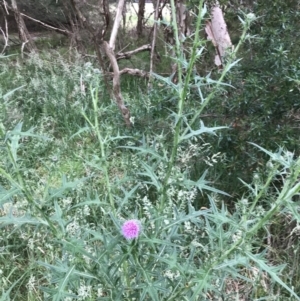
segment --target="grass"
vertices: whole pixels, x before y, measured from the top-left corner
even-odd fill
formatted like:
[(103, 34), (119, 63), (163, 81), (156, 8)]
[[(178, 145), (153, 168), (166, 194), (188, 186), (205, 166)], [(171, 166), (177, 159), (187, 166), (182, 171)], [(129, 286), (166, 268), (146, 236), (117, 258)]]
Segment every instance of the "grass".
[[(220, 182), (227, 180), (213, 173), (226, 164), (226, 153), (218, 153), (218, 140), (222, 132), (221, 124), (199, 123), (191, 124), (200, 108), (199, 103), (192, 100), (190, 75), (197, 57), (193, 51), (185, 74), (176, 86), (167, 78), (158, 76), (152, 91), (146, 92), (146, 82), (125, 78), (121, 85), (126, 99), (136, 123), (131, 129), (124, 127), (119, 111), (110, 99), (98, 69), (75, 53), (71, 62), (54, 51), (37, 56), (33, 55), (24, 60), (17, 57), (3, 58), (0, 62), (3, 71), (0, 75), (2, 100), (0, 114), (1, 119), (0, 178), (0, 224), (1, 228), (0, 283), (4, 300), (149, 300), (299, 300), (300, 288), (298, 265), (299, 249), (299, 186), (300, 160), (285, 149), (273, 153), (256, 145), (250, 145), (265, 155), (264, 165), (248, 184), (240, 180), (236, 190), (245, 192), (231, 196), (217, 189)], [(123, 222), (138, 219), (143, 227), (138, 239), (128, 240), (122, 236), (121, 229)], [(219, 88), (212, 85), (208, 91), (204, 89), (205, 99), (217, 101)], [(86, 89), (80, 85), (83, 79)], [(181, 49), (178, 40), (177, 51)]]

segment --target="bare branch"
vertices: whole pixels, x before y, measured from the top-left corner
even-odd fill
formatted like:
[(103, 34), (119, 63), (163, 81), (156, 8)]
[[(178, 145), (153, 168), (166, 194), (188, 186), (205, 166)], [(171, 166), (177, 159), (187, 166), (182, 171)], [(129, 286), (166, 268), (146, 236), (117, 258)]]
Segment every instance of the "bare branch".
[[(153, 31), (152, 43), (150, 59), (150, 75), (153, 71), (153, 66), (154, 54), (156, 42), (157, 28), (158, 13), (159, 13), (160, 0), (157, 0), (155, 12), (154, 22)], [(148, 88), (149, 90), (152, 86), (152, 84), (151, 77), (148, 84)]]
[(144, 45), (131, 51), (125, 52), (120, 52), (116, 54), (116, 59), (118, 60), (123, 59), (127, 59), (131, 58), (131, 56), (143, 51), (150, 51), (151, 49), (151, 45), (149, 44), (145, 45)]
[(128, 74), (141, 77), (145, 78), (149, 78), (150, 76), (151, 75), (147, 72), (139, 69), (125, 68), (123, 69), (119, 72), (121, 76), (123, 74)]
[(5, 0), (3, 0), (4, 7), (7, 15), (9, 15), (8, 8), (7, 9), (8, 6)]
[(124, 6), (125, 0), (119, 0), (117, 9), (114, 23), (110, 38), (109, 45), (109, 46), (113, 51), (115, 47), (115, 43), (119, 27), (121, 21), (123, 8)]
[(120, 111), (121, 111), (126, 124), (129, 128), (131, 126), (130, 115), (130, 113), (127, 107), (125, 106), (120, 87), (120, 74), (119, 67), (117, 62), (116, 57), (112, 48), (105, 40), (102, 44), (105, 51), (105, 52), (109, 59), (113, 69), (113, 93)]
[(58, 32), (62, 33), (63, 34), (68, 35), (72, 34), (67, 30), (65, 30), (58, 28), (54, 27), (43, 22), (39, 20), (33, 18), (23, 13), (20, 13), (22, 16), (31, 20), (38, 23), (43, 26), (50, 29), (55, 31)]
[(4, 15), (5, 25), (5, 33), (1, 27), (0, 26), (0, 30), (3, 36), (4, 40), (4, 44), (1, 54), (0, 52), (1, 56), (5, 51), (5, 50), (8, 46), (8, 31), (7, 20), (5, 16)]
[[(20, 13), (21, 16), (31, 20), (37, 23), (38, 23), (43, 26), (50, 29), (63, 34), (69, 35), (71, 33), (67, 30), (65, 30), (58, 28), (54, 27), (45, 23), (41, 21), (31, 17), (23, 13)], [(9, 15), (8, 11), (10, 10), (14, 11), (14, 9), (7, 4), (6, 1), (3, 1), (6, 11), (7, 15)]]

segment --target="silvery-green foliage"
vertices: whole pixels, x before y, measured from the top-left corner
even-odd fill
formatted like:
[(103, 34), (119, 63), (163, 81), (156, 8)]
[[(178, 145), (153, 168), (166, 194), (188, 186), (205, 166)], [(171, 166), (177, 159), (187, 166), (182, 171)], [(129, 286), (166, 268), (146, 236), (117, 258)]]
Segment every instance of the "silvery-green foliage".
[[(3, 85), (8, 91), (2, 91), (2, 95), (20, 86), (26, 87), (23, 91), (19, 90), (14, 93), (14, 97), (6, 97), (6, 108), (9, 118), (5, 118), (8, 126), (12, 126), (22, 120), (26, 124), (32, 124), (33, 119), (36, 124), (41, 124), (47, 132), (57, 133), (62, 127), (69, 130), (70, 125), (76, 123), (80, 126), (84, 123), (81, 113), (81, 108), (86, 106), (88, 96), (87, 89), (92, 81), (100, 82), (101, 74), (97, 68), (92, 68), (90, 63), (84, 63), (80, 56), (75, 54), (73, 62), (69, 62), (57, 52), (46, 52), (43, 56), (31, 53), (24, 64), (19, 57), (14, 61), (7, 60), (0, 62), (5, 72), (1, 73), (1, 78)], [(14, 74), (8, 71), (10, 68), (14, 68)]]

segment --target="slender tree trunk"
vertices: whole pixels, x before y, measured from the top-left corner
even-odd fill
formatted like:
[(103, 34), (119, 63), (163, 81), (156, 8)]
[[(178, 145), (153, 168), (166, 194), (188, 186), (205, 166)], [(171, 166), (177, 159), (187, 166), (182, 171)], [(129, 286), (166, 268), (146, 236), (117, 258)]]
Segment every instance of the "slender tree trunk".
[(151, 49), (150, 60), (150, 68), (149, 72), (150, 74), (150, 78), (148, 84), (148, 89), (152, 88), (152, 81), (153, 77), (151, 75), (153, 72), (154, 60), (155, 48), (156, 44), (157, 28), (157, 21), (159, 13), (160, 0), (157, 0), (156, 5), (154, 19), (153, 33)]
[(125, 0), (119, 0), (118, 4), (114, 23), (109, 42), (103, 41), (102, 45), (103, 45), (104, 50), (110, 61), (114, 73), (113, 78), (113, 93), (116, 101), (119, 108), (122, 113), (125, 122), (128, 127), (132, 126), (131, 125), (130, 116), (130, 112), (126, 106), (125, 106), (123, 97), (121, 92), (120, 83), (120, 72), (115, 53), (114, 52), (116, 40), (120, 24), (122, 17), (122, 12), (125, 4)]
[(130, 116), (130, 112), (126, 106), (125, 106), (123, 97), (121, 92), (120, 83), (120, 72), (119, 68), (113, 48), (105, 41), (103, 41), (103, 45), (105, 52), (109, 59), (112, 67), (113, 69), (113, 93), (117, 104), (123, 116), (125, 122), (128, 127), (132, 126), (131, 125)]
[(126, 15), (127, 11), (126, 0), (125, 1), (122, 12), (123, 29), (125, 32), (126, 28)]
[(9, 35), (8, 32), (8, 25), (6, 17), (7, 14), (8, 16), (8, 11), (6, 6), (4, 1), (3, 3), (3, 7), (1, 3), (0, 7), (0, 11), (2, 12), (4, 20), (4, 27), (6, 28), (2, 29), (0, 26), (0, 31), (3, 37), (3, 48), (0, 54), (0, 55), (4, 54), (6, 49), (8, 46)]
[(138, 37), (140, 37), (142, 35), (143, 29), (143, 23), (145, 11), (145, 0), (139, 0), (138, 19), (137, 23), (137, 27), (136, 28)]
[(37, 49), (28, 31), (22, 16), (19, 11), (17, 5), (16, 0), (11, 0), (11, 4), (13, 9), (16, 22), (18, 27), (19, 37), (23, 44), (22, 45), (22, 50), (25, 46), (30, 52), (37, 52)]
[(178, 1), (176, 4), (176, 8), (177, 22), (180, 36), (180, 40), (181, 39), (190, 35), (191, 34), (190, 25), (190, 15), (185, 3), (187, 1), (183, 0), (182, 1)]

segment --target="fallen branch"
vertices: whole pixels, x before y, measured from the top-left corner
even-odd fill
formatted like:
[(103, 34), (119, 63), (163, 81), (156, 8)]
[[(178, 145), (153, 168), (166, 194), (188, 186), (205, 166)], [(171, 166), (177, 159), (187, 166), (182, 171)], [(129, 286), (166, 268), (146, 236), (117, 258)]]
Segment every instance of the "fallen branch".
[(118, 60), (123, 59), (127, 59), (131, 58), (131, 56), (143, 51), (150, 51), (151, 49), (151, 45), (149, 44), (145, 45), (144, 45), (131, 51), (125, 52), (120, 52), (116, 54), (116, 59)]
[(44, 27), (66, 35), (70, 35), (71, 33), (67, 30), (60, 29), (47, 24), (39, 20), (33, 18), (25, 14), (21, 13), (22, 16), (35, 22), (38, 23)]
[(128, 127), (132, 126), (131, 125), (130, 117), (130, 113), (129, 109), (125, 106), (120, 86), (120, 73), (118, 63), (114, 52), (116, 39), (122, 16), (122, 13), (125, 2), (125, 0), (119, 0), (116, 14), (114, 23), (109, 42), (103, 41), (102, 44), (104, 50), (110, 61), (114, 73), (113, 78), (113, 93), (118, 106), (123, 116), (125, 122)]
[(123, 116), (125, 122), (128, 127), (132, 126), (131, 125), (130, 117), (130, 113), (127, 107), (125, 106), (120, 87), (120, 73), (118, 63), (112, 47), (105, 41), (102, 43), (104, 50), (110, 61), (111, 65), (113, 69), (113, 93), (118, 106)]
[(150, 78), (150, 73), (139, 69), (125, 68), (120, 71), (119, 70), (120, 75), (125, 74), (129, 74), (135, 76), (139, 76), (145, 78)]
[[(38, 23), (43, 26), (50, 29), (63, 34), (68, 35), (71, 33), (67, 30), (60, 29), (47, 24), (41, 21), (31, 17), (23, 13), (20, 13), (21, 16), (31, 20), (37, 23)], [(7, 14), (8, 14), (8, 10), (14, 11), (14, 9), (7, 4), (6, 1), (4, 1)]]

